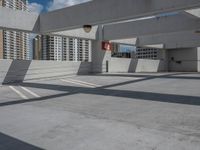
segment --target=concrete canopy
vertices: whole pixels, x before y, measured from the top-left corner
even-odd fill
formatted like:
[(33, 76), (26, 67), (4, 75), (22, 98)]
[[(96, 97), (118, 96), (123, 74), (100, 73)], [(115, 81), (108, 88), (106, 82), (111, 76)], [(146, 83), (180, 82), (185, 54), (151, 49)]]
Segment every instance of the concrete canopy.
[(164, 46), (166, 45), (162, 44), (153, 44), (151, 45), (144, 45), (144, 47), (153, 48), (161, 49), (166, 48)]
[(71, 29), (80, 28), (86, 24), (94, 25), (103, 24), (125, 20), (130, 19), (137, 18), (165, 13), (175, 11), (185, 10), (200, 7), (200, 0), (172, 0), (174, 1), (168, 0), (96, 0), (90, 2), (58, 10), (40, 15), (40, 30), (42, 33), (51, 32), (55, 32), (67, 30)]
[[(93, 1), (71, 7), (70, 7), (40, 15), (37, 14), (20, 11), (3, 8), (0, 8), (0, 28), (7, 29), (12, 29), (43, 34), (47, 34), (51, 33), (53, 34), (70, 36), (77, 37), (82, 37), (90, 39), (95, 39), (97, 32), (97, 27), (93, 27), (92, 33), (87, 34), (83, 32), (82, 27), (85, 24), (89, 24), (93, 25), (97, 24), (108, 23), (129, 19), (147, 16), (155, 14), (159, 14), (165, 12), (176, 11), (199, 7), (200, 3), (200, 0), (175, 0), (171, 1), (165, 0), (152, 0), (147, 2), (146, 0), (96, 0)], [(103, 38), (107, 40), (116, 40), (132, 39), (138, 36), (154, 35), (157, 34), (173, 32), (194, 30), (199, 29), (199, 19), (193, 19), (189, 18), (179, 15), (181, 16), (175, 16), (165, 17), (158, 19), (151, 19), (143, 20), (127, 23), (122, 24), (110, 25), (104, 27)], [(62, 30), (68, 30), (70, 31), (59, 32)], [(78, 27), (80, 29), (74, 29)], [(114, 34), (113, 31), (117, 31)], [(68, 29), (73, 29), (71, 31)]]
[(192, 31), (184, 31), (186, 32), (182, 32), (168, 33), (155, 35), (145, 36), (138, 37), (137, 42), (137, 46), (154, 45), (164, 44), (164, 48), (168, 49), (181, 48), (187, 48), (196, 47), (200, 47), (200, 34), (198, 34)]
[(88, 33), (86, 33), (83, 29), (83, 28), (76, 29), (63, 31), (59, 32), (53, 32), (50, 34), (57, 35), (72, 37), (75, 37), (89, 39), (95, 40), (96, 38), (96, 37), (98, 26), (93, 26), (90, 32)]
[(3, 29), (19, 30), (20, 31), (31, 32), (38, 33), (39, 29), (39, 14), (26, 12), (25, 11), (15, 10), (10, 9), (6, 8), (0, 7), (0, 28)]
[(139, 36), (152, 35), (160, 34), (165, 33), (169, 33), (185, 31), (195, 31), (200, 29), (200, 19), (196, 18), (188, 17), (187, 15), (183, 14), (176, 14), (178, 15), (162, 17), (157, 18), (157, 17), (149, 19), (128, 22), (115, 24), (109, 25), (105, 25), (103, 29), (104, 31), (104, 39), (107, 40), (112, 40), (128, 38), (134, 38)]
[(187, 10), (186, 12), (190, 14), (199, 18), (200, 18), (200, 8), (196, 8), (196, 9)]
[(132, 45), (136, 45), (137, 39), (138, 38), (130, 38), (128, 39), (123, 39), (113, 40), (109, 40), (110, 42), (115, 43), (123, 44)]
[[(105, 40), (116, 43), (131, 44), (131, 45), (136, 44), (136, 40), (138, 36), (144, 36), (160, 34), (177, 32), (188, 31), (198, 31), (200, 28), (200, 19), (196, 17), (189, 17), (187, 14), (179, 13), (173, 16), (157, 17), (149, 18), (141, 20), (128, 21), (119, 23), (106, 25), (103, 26), (103, 40)], [(53, 34), (68, 36), (78, 37), (91, 39), (95, 39), (97, 32), (97, 26), (93, 26), (91, 33), (85, 33), (82, 28), (78, 29), (69, 30), (62, 32), (54, 32)]]

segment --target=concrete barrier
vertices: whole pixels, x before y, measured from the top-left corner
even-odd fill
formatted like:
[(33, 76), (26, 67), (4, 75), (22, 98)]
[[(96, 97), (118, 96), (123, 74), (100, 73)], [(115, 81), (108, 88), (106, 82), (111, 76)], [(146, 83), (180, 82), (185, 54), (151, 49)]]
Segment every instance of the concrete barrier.
[(113, 73), (122, 72), (160, 72), (167, 71), (167, 62), (163, 60), (156, 60), (140, 59), (136, 59), (118, 58), (111, 58), (111, 60), (109, 64), (109, 72)]
[(183, 48), (181, 49), (172, 49), (168, 51), (169, 70), (169, 71), (176, 72), (197, 72), (198, 70), (198, 60), (199, 62), (198, 55), (198, 49), (196, 48)]
[(91, 72), (91, 63), (87, 62), (70, 62), (44, 61), (36, 61), (16, 60), (0, 60), (0, 84), (4, 83), (19, 82), (25, 81), (38, 79), (53, 78), (57, 78), (66, 76), (70, 75), (81, 74), (87, 74)]

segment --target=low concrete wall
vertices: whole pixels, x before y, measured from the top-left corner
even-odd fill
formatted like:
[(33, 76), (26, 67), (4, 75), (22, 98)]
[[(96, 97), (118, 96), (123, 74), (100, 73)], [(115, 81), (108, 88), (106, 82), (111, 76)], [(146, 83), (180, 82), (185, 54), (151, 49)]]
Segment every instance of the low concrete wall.
[(122, 72), (160, 72), (167, 71), (166, 61), (162, 60), (154, 60), (140, 59), (136, 59), (118, 58), (112, 58), (110, 62), (109, 63), (109, 72), (113, 73)]
[(197, 72), (198, 70), (198, 61), (197, 56), (198, 58), (197, 52), (197, 48), (185, 48), (183, 49), (172, 49), (168, 51), (169, 70), (169, 71), (188, 72)]
[(63, 76), (78, 74), (87, 74), (91, 72), (91, 63), (85, 62), (70, 62), (44, 61), (33, 61), (15, 60), (0, 60), (0, 83), (20, 82), (24, 81), (37, 79), (54, 78), (65, 77)]
[(119, 58), (111, 58), (111, 61), (109, 63), (109, 72), (113, 73), (118, 72), (135, 72), (136, 67), (137, 63), (137, 60), (133, 59)]
[(163, 60), (152, 60), (142, 59), (138, 59), (136, 70), (136, 72), (162, 72), (167, 71), (167, 67), (166, 66), (167, 62)]

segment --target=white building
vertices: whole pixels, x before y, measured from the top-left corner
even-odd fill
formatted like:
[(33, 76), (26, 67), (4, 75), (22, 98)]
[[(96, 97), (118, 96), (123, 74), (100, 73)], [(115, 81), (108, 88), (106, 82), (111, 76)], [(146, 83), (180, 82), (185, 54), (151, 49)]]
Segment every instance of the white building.
[[(30, 59), (29, 52), (30, 54), (29, 45), (29, 34), (22, 32), (10, 31), (4, 30), (0, 30), (0, 58), (3, 59)], [(0, 6), (16, 10), (28, 11), (27, 6), (27, 1), (25, 0), (0, 0)]]
[(91, 40), (74, 38), (64, 37), (59, 36), (55, 36), (41, 35), (43, 36), (38, 35), (35, 39), (36, 39), (34, 45), (42, 44), (39, 46), (35, 46), (36, 50), (35, 48), (34, 51), (35, 55), (38, 55), (39, 52), (42, 52), (40, 56), (42, 58), (34, 57), (42, 60), (46, 60), (65, 61), (84, 61), (88, 62), (91, 61)]

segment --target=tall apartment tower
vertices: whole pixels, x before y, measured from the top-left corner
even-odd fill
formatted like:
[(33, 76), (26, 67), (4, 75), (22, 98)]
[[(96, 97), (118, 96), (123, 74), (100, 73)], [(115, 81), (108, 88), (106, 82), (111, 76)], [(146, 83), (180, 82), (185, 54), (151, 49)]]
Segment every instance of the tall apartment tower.
[[(0, 30), (0, 59), (30, 59), (29, 53), (29, 34), (22, 32), (10, 31), (4, 30)], [(0, 6), (16, 10), (28, 11), (27, 6), (27, 0), (0, 0)]]
[(34, 53), (34, 57), (37, 61), (38, 60), (40, 56), (40, 60), (46, 60), (65, 61), (87, 61), (85, 62), (91, 61), (91, 40), (82, 39), (65, 37), (59, 36), (37, 35), (33, 41)]

